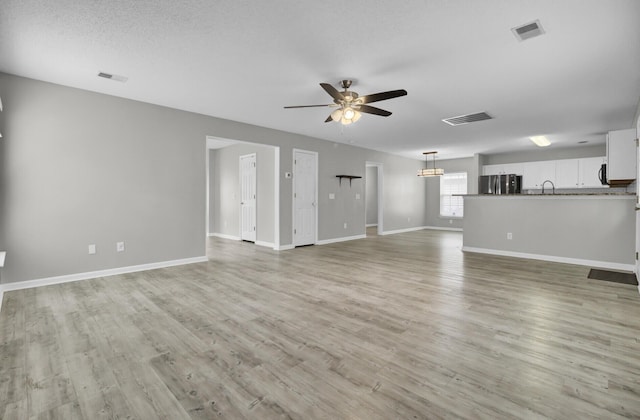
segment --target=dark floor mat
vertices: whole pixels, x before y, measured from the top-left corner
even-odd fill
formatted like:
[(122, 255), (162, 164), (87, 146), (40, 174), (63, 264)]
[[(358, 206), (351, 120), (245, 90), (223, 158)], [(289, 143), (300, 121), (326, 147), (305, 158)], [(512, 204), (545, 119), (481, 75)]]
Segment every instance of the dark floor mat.
[(625, 273), (605, 270), (595, 269), (591, 269), (588, 275), (588, 278), (613, 282), (632, 285), (638, 285), (638, 282), (635, 273)]

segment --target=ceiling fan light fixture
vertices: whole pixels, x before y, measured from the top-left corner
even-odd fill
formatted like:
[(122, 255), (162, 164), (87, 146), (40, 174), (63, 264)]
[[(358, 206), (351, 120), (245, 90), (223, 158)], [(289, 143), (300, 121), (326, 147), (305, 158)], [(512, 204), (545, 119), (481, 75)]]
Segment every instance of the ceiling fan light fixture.
[(356, 114), (354, 110), (350, 107), (346, 107), (343, 112), (343, 118), (344, 118), (348, 120), (353, 120)]
[(345, 108), (342, 113), (342, 119), (341, 117), (340, 122), (344, 125), (348, 125), (357, 122), (360, 118), (362, 114), (359, 112), (349, 107)]

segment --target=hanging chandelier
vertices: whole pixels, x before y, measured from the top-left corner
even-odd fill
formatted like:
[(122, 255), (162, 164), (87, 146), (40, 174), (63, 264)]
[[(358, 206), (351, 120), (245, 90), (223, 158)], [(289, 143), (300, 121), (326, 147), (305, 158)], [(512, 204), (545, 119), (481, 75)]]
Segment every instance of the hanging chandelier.
[[(425, 156), (425, 168), (418, 171), (417, 176), (421, 177), (425, 177), (440, 176), (444, 174), (444, 168), (436, 168), (435, 161), (435, 155), (438, 151), (432, 151), (430, 152), (422, 152)], [(428, 167), (428, 155), (432, 155), (433, 168)]]

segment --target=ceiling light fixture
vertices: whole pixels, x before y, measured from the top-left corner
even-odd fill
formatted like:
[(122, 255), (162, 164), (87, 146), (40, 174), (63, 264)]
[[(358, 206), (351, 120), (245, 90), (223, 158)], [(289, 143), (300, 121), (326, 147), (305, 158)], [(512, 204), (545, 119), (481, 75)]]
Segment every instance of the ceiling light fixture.
[(344, 125), (348, 125), (355, 122), (359, 120), (361, 116), (361, 113), (355, 109), (349, 106), (344, 106), (333, 111), (330, 117), (333, 121), (339, 121)]
[[(424, 169), (419, 170), (417, 176), (422, 177), (426, 177), (439, 176), (444, 175), (444, 168), (436, 168), (435, 163), (435, 154), (437, 154), (437, 151), (432, 151), (430, 152), (422, 152), (425, 156), (425, 160), (426, 164)], [(433, 168), (428, 168), (428, 155), (432, 155)]]
[(550, 145), (552, 143), (544, 136), (532, 136), (528, 138), (535, 144), (540, 147), (546, 147)]

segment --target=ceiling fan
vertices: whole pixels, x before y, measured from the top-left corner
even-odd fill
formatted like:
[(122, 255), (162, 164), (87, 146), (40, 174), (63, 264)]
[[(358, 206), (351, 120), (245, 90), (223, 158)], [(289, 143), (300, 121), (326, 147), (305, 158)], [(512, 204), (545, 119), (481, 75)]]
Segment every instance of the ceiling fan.
[(386, 117), (391, 115), (391, 112), (375, 107), (366, 104), (407, 95), (407, 91), (403, 89), (383, 92), (373, 94), (364, 96), (360, 96), (355, 92), (349, 90), (352, 84), (352, 80), (342, 80), (339, 85), (345, 90), (340, 92), (330, 84), (326, 83), (320, 83), (320, 85), (333, 99), (333, 104), (291, 106), (285, 106), (284, 109), (298, 108), (321, 107), (337, 107), (324, 122), (338, 121), (345, 125), (355, 122), (361, 117), (361, 113), (367, 113)]

